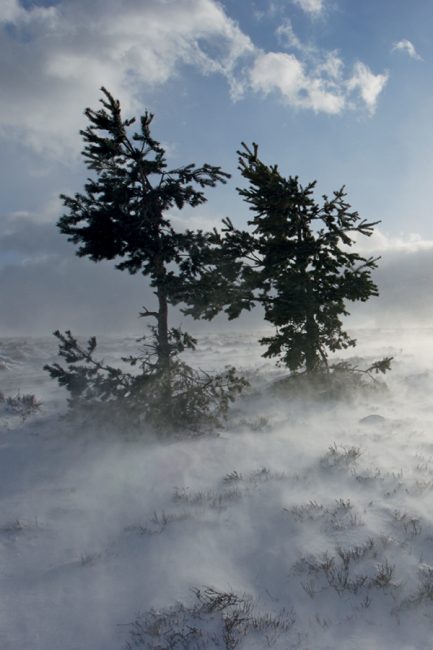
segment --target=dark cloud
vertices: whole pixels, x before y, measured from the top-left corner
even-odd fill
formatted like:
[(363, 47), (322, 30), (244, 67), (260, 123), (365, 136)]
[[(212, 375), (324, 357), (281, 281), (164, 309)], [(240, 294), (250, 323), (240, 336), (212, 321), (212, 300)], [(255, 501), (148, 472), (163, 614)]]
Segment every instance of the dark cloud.
[(143, 277), (129, 277), (104, 264), (93, 265), (88, 261), (68, 258), (62, 259), (56, 255), (45, 259), (18, 265), (9, 265), (0, 270), (0, 298), (3, 308), (0, 318), (0, 330), (3, 335), (38, 335), (47, 334), (57, 328), (64, 329), (70, 328), (81, 333), (117, 333), (125, 331), (138, 332), (140, 328), (136, 315), (142, 304), (151, 297), (146, 289), (146, 283)]
[(388, 325), (396, 326), (408, 324), (430, 324), (433, 320), (433, 248), (429, 249), (402, 253), (387, 253), (379, 263), (379, 267), (375, 275), (380, 291), (380, 295), (376, 309), (378, 322)]
[(430, 325), (433, 321), (433, 302), (431, 298), (433, 290), (433, 247), (428, 249), (421, 249), (408, 252), (395, 252), (387, 251), (378, 262), (378, 267), (374, 273), (374, 279), (379, 289), (379, 298), (373, 298), (366, 303), (354, 303), (348, 306), (351, 314), (350, 323), (380, 327), (402, 328), (419, 325), (423, 326)]
[(71, 247), (66, 238), (60, 235), (56, 227), (51, 223), (38, 223), (29, 218), (23, 217), (13, 217), (15, 218), (4, 219), (0, 232), (0, 254), (13, 252), (19, 255), (35, 255), (39, 256), (44, 254), (61, 256), (66, 255), (71, 252)]
[[(115, 269), (113, 263), (105, 262), (96, 264), (74, 255), (74, 247), (60, 234), (53, 223), (37, 223), (27, 218), (4, 219), (0, 231), (0, 300), (3, 307), (0, 313), (0, 334), (44, 335), (57, 328), (69, 328), (84, 334), (101, 333), (142, 332), (147, 324), (137, 316), (142, 305), (152, 307), (155, 299), (147, 279), (140, 275), (133, 276)], [(411, 251), (385, 252), (374, 274), (381, 296), (366, 303), (356, 303), (349, 306), (351, 317), (348, 322), (354, 326), (365, 323), (382, 327), (401, 327), (418, 324), (430, 324), (433, 320), (433, 247)], [(228, 328), (259, 327), (263, 325), (260, 310), (244, 314), (240, 320), (229, 323), (223, 315), (210, 324), (188, 322), (175, 308), (172, 312), (173, 322), (182, 322), (189, 328)]]
[(75, 256), (73, 247), (57, 230), (53, 223), (38, 224), (26, 218), (4, 220), (0, 233), (0, 300), (3, 307), (0, 316), (0, 333), (5, 334), (46, 334), (57, 328), (70, 328), (85, 332), (99, 331), (103, 332), (138, 331), (142, 324), (138, 324), (136, 314), (145, 301), (152, 301), (153, 297), (146, 280), (141, 276), (132, 277), (115, 269), (113, 264), (105, 263), (96, 264)]

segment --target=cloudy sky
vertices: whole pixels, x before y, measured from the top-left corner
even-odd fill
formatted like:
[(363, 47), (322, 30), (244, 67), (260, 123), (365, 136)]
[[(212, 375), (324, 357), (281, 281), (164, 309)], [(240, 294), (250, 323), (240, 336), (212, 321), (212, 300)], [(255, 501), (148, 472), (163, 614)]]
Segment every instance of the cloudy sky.
[(173, 166), (190, 162), (218, 164), (235, 176), (229, 186), (209, 191), (207, 205), (181, 216), (191, 227), (216, 225), (227, 215), (238, 225), (246, 224), (247, 210), (236, 194), (236, 151), (241, 141), (258, 141), (262, 158), (306, 182), (317, 178), (319, 195), (346, 185), (350, 204), (368, 219), (381, 220), (380, 230), (368, 247), (383, 256), (376, 278), (383, 296), (364, 311), (366, 322), (376, 325), (432, 324), (433, 230), (431, 191), (433, 176), (433, 44), (431, 37), (433, 6), (432, 0), (362, 0), (155, 0), (0, 0), (0, 163), (1, 167), (0, 274), (0, 334), (47, 334), (55, 327), (69, 327), (84, 333), (136, 331), (141, 327), (135, 316), (148, 295), (144, 279), (112, 270), (112, 266), (75, 258), (73, 246), (57, 233), (55, 224), (63, 209), (57, 195), (81, 190), (87, 172), (81, 162), (79, 129), (85, 126), (84, 107), (96, 107), (101, 84), (122, 100), (125, 115), (140, 115), (146, 108), (155, 113), (154, 136), (165, 144)]

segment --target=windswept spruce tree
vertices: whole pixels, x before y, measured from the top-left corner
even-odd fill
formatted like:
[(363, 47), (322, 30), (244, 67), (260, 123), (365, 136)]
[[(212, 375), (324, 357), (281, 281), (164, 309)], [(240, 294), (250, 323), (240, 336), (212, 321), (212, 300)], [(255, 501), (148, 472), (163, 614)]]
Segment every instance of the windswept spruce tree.
[(181, 329), (169, 328), (168, 305), (185, 297), (185, 279), (182, 266), (203, 238), (203, 234), (190, 231), (179, 233), (172, 226), (167, 213), (171, 208), (197, 207), (205, 202), (204, 188), (225, 182), (229, 176), (218, 167), (205, 164), (199, 168), (194, 164), (168, 169), (164, 148), (151, 136), (150, 127), (154, 115), (147, 112), (141, 117), (139, 131), (130, 133), (135, 119), (123, 119), (119, 102), (103, 87), (100, 110), (85, 109), (90, 125), (80, 133), (85, 144), (83, 155), (87, 168), (95, 174), (85, 183), (84, 193), (61, 197), (67, 211), (58, 222), (59, 230), (78, 246), (77, 255), (89, 257), (93, 261), (116, 260), (116, 268), (148, 277), (156, 295), (157, 309), (144, 308), (140, 316), (154, 319), (151, 337), (143, 337), (144, 355), (124, 359), (134, 366), (141, 366), (141, 372), (137, 374), (128, 373), (95, 360), (96, 339), (92, 337), (86, 346), (80, 345), (70, 332), (55, 333), (60, 343), (59, 352), (69, 365), (66, 370), (58, 364), (46, 367), (50, 374), (69, 390), (71, 406), (103, 404), (106, 411), (110, 405), (124, 410), (137, 419), (150, 421), (152, 425), (200, 427), (204, 421), (215, 420), (226, 411), (228, 404), (246, 383), (232, 368), (217, 376), (195, 371), (179, 360), (178, 354), (186, 348), (194, 348), (196, 341)]
[[(269, 166), (260, 160), (256, 143), (249, 147), (243, 143), (239, 156), (239, 169), (248, 186), (237, 191), (249, 205), (254, 216), (248, 223), (250, 231), (236, 229), (229, 219), (225, 219), (223, 233), (215, 231), (207, 236), (210, 248), (202, 248), (208, 266), (196, 265), (198, 269), (207, 268), (203, 276), (196, 272), (196, 282), (213, 284), (214, 291), (207, 294), (210, 299), (192, 301), (187, 312), (196, 317), (211, 318), (223, 308), (230, 318), (236, 318), (243, 309), (250, 310), (257, 302), (264, 307), (265, 319), (275, 327), (275, 335), (262, 338), (260, 342), (267, 347), (263, 357), (275, 357), (293, 372), (305, 371), (310, 376), (329, 372), (328, 354), (355, 345), (356, 341), (343, 329), (342, 317), (348, 315), (346, 302), (365, 301), (379, 292), (371, 276), (379, 258), (363, 256), (353, 250), (357, 235), (370, 237), (377, 222), (363, 221), (347, 202), (344, 187), (334, 193), (332, 199), (324, 195), (322, 204), (317, 203), (313, 195), (316, 181), (303, 187), (297, 177), (281, 175), (277, 165)], [(386, 372), (392, 359), (386, 358), (373, 364), (365, 372)], [(347, 369), (347, 364), (340, 364), (340, 368)], [(189, 296), (199, 296), (193, 290)]]

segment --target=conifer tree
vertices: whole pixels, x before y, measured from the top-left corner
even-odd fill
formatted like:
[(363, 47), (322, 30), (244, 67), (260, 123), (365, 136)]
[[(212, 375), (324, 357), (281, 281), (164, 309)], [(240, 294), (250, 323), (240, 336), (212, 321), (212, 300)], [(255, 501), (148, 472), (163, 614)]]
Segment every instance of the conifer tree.
[(83, 155), (87, 168), (95, 172), (95, 176), (87, 181), (84, 193), (77, 193), (72, 197), (61, 195), (68, 212), (59, 219), (58, 228), (73, 243), (78, 245), (77, 256), (87, 256), (94, 261), (117, 259), (117, 269), (149, 276), (151, 285), (155, 290), (158, 306), (156, 311), (145, 309), (141, 315), (155, 318), (158, 362), (161, 368), (168, 368), (171, 347), (168, 320), (168, 306), (170, 299), (182, 285), (182, 277), (174, 272), (170, 265), (180, 263), (193, 243), (193, 232), (179, 233), (174, 230), (166, 213), (173, 207), (181, 209), (187, 205), (193, 207), (203, 204), (206, 200), (203, 189), (225, 181), (229, 176), (218, 167), (205, 164), (200, 167), (190, 164), (168, 170), (165, 151), (151, 135), (150, 130), (153, 114), (146, 112), (141, 118), (139, 131), (131, 134), (129, 129), (136, 119), (122, 119), (120, 104), (106, 89), (102, 87), (101, 109), (95, 111), (87, 107), (85, 113), (90, 123), (86, 129), (80, 132), (85, 144)]
[[(260, 342), (267, 346), (264, 357), (275, 357), (292, 371), (304, 370), (310, 374), (328, 370), (328, 354), (355, 345), (356, 341), (343, 329), (342, 317), (348, 315), (347, 302), (366, 301), (379, 292), (371, 277), (372, 271), (377, 265), (377, 258), (363, 256), (353, 250), (358, 235), (370, 237), (377, 223), (364, 220), (347, 202), (344, 186), (330, 197), (324, 196), (320, 205), (313, 196), (316, 181), (303, 187), (296, 176), (283, 177), (277, 165), (269, 166), (260, 160), (256, 143), (249, 147), (243, 143), (239, 154), (239, 169), (248, 186), (237, 190), (254, 214), (248, 225), (252, 228), (246, 232), (235, 228), (229, 219), (225, 219), (223, 233), (215, 232), (208, 236), (214, 257), (204, 248), (208, 261), (207, 281), (212, 281), (220, 290), (213, 293), (207, 303), (198, 301), (191, 304), (187, 312), (194, 316), (211, 318), (223, 308), (231, 319), (245, 309), (250, 310), (257, 302), (263, 306), (266, 320), (275, 327), (275, 335), (262, 338)], [(382, 372), (389, 367), (389, 359), (385, 359), (371, 370)], [(200, 283), (206, 282), (206, 277), (197, 277)]]
[(83, 193), (61, 197), (67, 210), (58, 222), (59, 230), (78, 246), (76, 255), (89, 257), (93, 261), (114, 260), (118, 269), (148, 277), (157, 299), (157, 309), (144, 308), (140, 316), (153, 318), (152, 337), (143, 337), (142, 355), (123, 360), (142, 369), (139, 375), (122, 371), (94, 358), (96, 340), (93, 336), (84, 347), (69, 332), (55, 334), (59, 341), (59, 354), (67, 363), (67, 369), (57, 364), (45, 367), (51, 376), (68, 389), (70, 406), (105, 405), (105, 411), (113, 414), (123, 403), (124, 411), (134, 416), (136, 422), (143, 418), (157, 426), (169, 427), (180, 425), (195, 429), (205, 422), (218, 422), (220, 415), (225, 415), (228, 404), (247, 383), (231, 368), (216, 376), (194, 370), (179, 360), (178, 355), (186, 348), (194, 349), (196, 341), (180, 329), (169, 327), (168, 305), (188, 298), (186, 275), (200, 262), (196, 252), (207, 238), (200, 232), (176, 232), (167, 213), (172, 208), (197, 207), (205, 202), (204, 188), (225, 182), (229, 176), (219, 166), (190, 164), (168, 169), (164, 148), (151, 136), (150, 127), (154, 115), (147, 112), (141, 117), (139, 131), (130, 133), (135, 119), (123, 119), (119, 102), (103, 87), (100, 110), (86, 109), (85, 113), (90, 123), (86, 129), (80, 132), (85, 144), (83, 155), (87, 168), (95, 173), (87, 180)]

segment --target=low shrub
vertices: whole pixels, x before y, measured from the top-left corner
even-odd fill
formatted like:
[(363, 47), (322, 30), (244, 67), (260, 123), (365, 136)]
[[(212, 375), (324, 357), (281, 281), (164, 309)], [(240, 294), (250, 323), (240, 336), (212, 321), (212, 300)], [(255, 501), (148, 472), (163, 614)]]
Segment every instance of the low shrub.
[(204, 432), (221, 425), (228, 412), (229, 405), (247, 385), (246, 380), (237, 374), (235, 368), (231, 367), (218, 374), (210, 374), (204, 371), (194, 369), (179, 359), (177, 355), (186, 346), (193, 347), (196, 342), (177, 330), (172, 330), (172, 354), (168, 367), (163, 369), (153, 359), (154, 343), (146, 343), (142, 356), (123, 358), (131, 367), (139, 367), (139, 373), (129, 372), (109, 365), (95, 358), (96, 340), (93, 336), (83, 347), (67, 330), (64, 335), (57, 330), (54, 334), (59, 341), (59, 354), (66, 362), (66, 368), (57, 363), (44, 366), (45, 371), (69, 392), (68, 404), (72, 412), (86, 414), (96, 422), (119, 424), (141, 429), (145, 428), (168, 433), (175, 431)]

